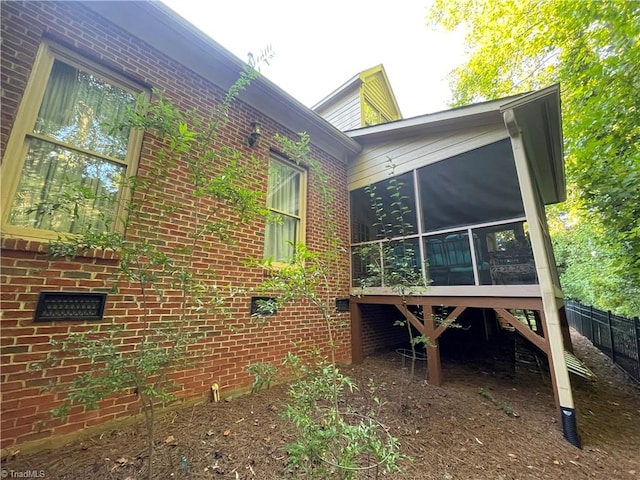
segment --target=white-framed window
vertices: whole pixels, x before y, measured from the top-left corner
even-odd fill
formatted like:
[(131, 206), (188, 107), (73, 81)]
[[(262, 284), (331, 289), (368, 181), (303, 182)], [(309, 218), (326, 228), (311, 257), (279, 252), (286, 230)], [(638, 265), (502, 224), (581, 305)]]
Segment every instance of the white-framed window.
[(124, 179), (135, 174), (142, 136), (140, 132), (113, 128), (124, 120), (125, 111), (135, 105), (137, 94), (143, 91), (141, 87), (56, 45), (43, 43), (39, 50), (12, 129), (2, 163), (2, 230), (4, 234), (43, 239), (55, 237), (59, 233), (78, 233), (89, 229), (93, 231), (108, 231), (117, 228), (117, 219), (122, 215), (121, 206), (126, 191)]
[(272, 157), (269, 163), (269, 169), (267, 193), (267, 206), (277, 221), (266, 223), (264, 256), (277, 263), (283, 263), (287, 261), (293, 256), (295, 243), (304, 242), (305, 220), (306, 171), (294, 164), (283, 159)]

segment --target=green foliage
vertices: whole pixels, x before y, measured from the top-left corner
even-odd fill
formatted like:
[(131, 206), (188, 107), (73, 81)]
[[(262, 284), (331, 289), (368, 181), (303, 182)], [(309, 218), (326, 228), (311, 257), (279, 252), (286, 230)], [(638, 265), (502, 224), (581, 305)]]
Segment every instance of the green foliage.
[(257, 393), (263, 388), (269, 389), (272, 382), (277, 373), (277, 367), (267, 363), (261, 362), (257, 362), (247, 366), (247, 372), (255, 377), (251, 387), (251, 394)]
[[(50, 255), (72, 257), (90, 249), (116, 249), (120, 260), (113, 279), (113, 285), (123, 284), (139, 288), (138, 303), (143, 327), (116, 323), (101, 325), (99, 329), (70, 335), (39, 369), (62, 363), (68, 358), (84, 358), (92, 365), (92, 369), (79, 375), (66, 393), (64, 404), (52, 413), (64, 418), (72, 405), (78, 404), (87, 409), (98, 408), (101, 400), (114, 393), (134, 393), (138, 395), (146, 422), (149, 449), (148, 478), (152, 477), (155, 407), (173, 399), (171, 373), (197, 360), (193, 347), (204, 335), (201, 325), (227, 316), (227, 307), (238, 289), (218, 286), (216, 272), (199, 266), (201, 252), (214, 245), (231, 246), (233, 229), (267, 213), (258, 180), (253, 173), (261, 165), (257, 158), (246, 158), (239, 150), (215, 144), (218, 131), (227, 122), (233, 100), (259, 75), (255, 65), (269, 60), (269, 51), (248, 65), (226, 95), (223, 102), (205, 116), (196, 111), (182, 112), (163, 92), (155, 91), (152, 102), (140, 96), (134, 109), (128, 111), (124, 124), (111, 126), (113, 131), (143, 130), (157, 141), (153, 160), (140, 176), (122, 179), (126, 192), (119, 206), (122, 215), (108, 225), (112, 230), (100, 232), (88, 227), (77, 235), (63, 235), (50, 244)], [(173, 248), (156, 226), (169, 216), (184, 220), (186, 244)], [(168, 290), (179, 303), (175, 317), (169, 324), (161, 324), (153, 318), (152, 311)], [(169, 176), (175, 176), (187, 185), (192, 197), (176, 201), (164, 191)], [(77, 201), (87, 196), (80, 191), (79, 195), (69, 195), (70, 206), (65, 209), (73, 215)], [(260, 370), (260, 386), (268, 386), (272, 376), (266, 367)], [(64, 207), (53, 205), (52, 211)]]
[(516, 418), (520, 416), (517, 412), (515, 412), (510, 404), (504, 401), (500, 401), (496, 399), (494, 395), (490, 392), (482, 388), (480, 388), (478, 393), (483, 397), (489, 400), (494, 404), (500, 407), (500, 408), (505, 415)]
[(330, 186), (329, 177), (310, 153), (309, 137), (302, 132), (298, 141), (277, 137), (285, 154), (297, 163), (308, 166), (314, 182), (314, 192), (319, 200), (318, 208), (323, 218), (324, 244), (319, 248), (313, 250), (303, 243), (293, 245), (293, 256), (284, 264), (274, 264), (270, 258), (253, 262), (269, 272), (261, 288), (263, 294), (276, 297), (255, 315), (260, 323), (266, 322), (272, 312), (295, 300), (303, 300), (309, 303), (320, 315), (325, 324), (330, 358), (328, 363), (322, 356), (322, 348), (315, 346), (311, 353), (316, 359), (309, 368), (296, 354), (288, 353), (282, 364), (288, 366), (295, 381), (291, 384), (285, 418), (291, 420), (296, 430), (296, 440), (286, 447), (289, 454), (288, 472), (295, 477), (301, 474), (318, 479), (327, 478), (352, 479), (359, 470), (379, 468), (386, 472), (397, 471), (397, 462), (401, 457), (397, 441), (373, 418), (339, 409), (345, 389), (352, 390), (357, 387), (350, 378), (342, 375), (336, 365), (334, 329), (344, 327), (335, 309), (335, 296), (340, 287), (337, 274), (344, 253), (337, 230), (334, 209), (334, 189)]
[[(359, 471), (372, 470), (377, 467), (385, 473), (399, 471), (398, 462), (402, 457), (397, 439), (388, 434), (380, 423), (375, 420), (373, 410), (365, 416), (353, 411), (348, 411), (343, 395), (347, 391), (358, 389), (352, 379), (340, 373), (333, 363), (319, 363), (311, 368), (300, 366), (300, 362), (292, 362), (290, 357), (288, 362), (296, 366), (295, 376), (301, 379), (291, 385), (289, 394), (290, 399), (283, 416), (292, 422), (298, 433), (295, 441), (286, 446), (289, 457), (288, 472), (296, 478), (302, 474), (317, 479), (354, 479)], [(370, 380), (368, 388), (377, 405), (381, 403), (376, 394), (375, 384)], [(337, 409), (338, 399), (342, 410)]]
[(566, 297), (573, 299), (630, 317), (640, 315), (640, 284), (634, 283), (628, 275), (617, 274), (618, 251), (608, 242), (603, 234), (603, 228), (596, 223), (586, 223), (579, 220), (575, 221), (570, 209), (567, 211), (550, 217), (549, 225), (554, 234), (552, 238), (556, 260), (563, 285), (563, 290)]
[[(551, 214), (564, 219), (568, 213), (572, 220), (561, 227), (562, 238), (556, 242), (584, 252), (582, 256), (565, 256), (561, 261), (570, 261), (561, 278), (565, 290), (584, 296), (591, 289), (598, 291), (594, 298), (580, 297), (584, 302), (597, 301), (599, 307), (627, 314), (638, 314), (637, 291), (640, 279), (640, 108), (640, 2), (623, 0), (586, 0), (575, 2), (564, 0), (507, 0), (498, 2), (490, 0), (436, 0), (430, 12), (430, 23), (450, 29), (465, 28), (469, 59), (452, 73), (454, 105), (515, 94), (559, 82), (562, 87), (563, 117), (568, 191), (569, 199), (566, 206), (550, 209)], [(593, 252), (601, 267), (584, 269), (578, 263)]]

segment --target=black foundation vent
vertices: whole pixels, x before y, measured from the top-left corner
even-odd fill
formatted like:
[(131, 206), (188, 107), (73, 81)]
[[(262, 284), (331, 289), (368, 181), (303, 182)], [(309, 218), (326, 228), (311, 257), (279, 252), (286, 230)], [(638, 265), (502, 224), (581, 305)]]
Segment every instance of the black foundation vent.
[(107, 294), (103, 293), (71, 292), (40, 292), (40, 294), (33, 321), (79, 320), (102, 320), (103, 318)]
[(350, 302), (349, 298), (337, 298), (335, 302), (337, 312), (349, 312), (350, 310)]
[(277, 301), (274, 297), (252, 297), (250, 307), (250, 314), (253, 316), (263, 316), (274, 315), (277, 311), (278, 306)]

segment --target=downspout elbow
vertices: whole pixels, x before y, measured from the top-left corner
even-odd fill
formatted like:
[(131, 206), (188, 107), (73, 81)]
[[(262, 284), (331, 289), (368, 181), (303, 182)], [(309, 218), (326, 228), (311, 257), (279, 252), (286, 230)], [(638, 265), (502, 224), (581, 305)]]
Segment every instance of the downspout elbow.
[(515, 114), (512, 109), (508, 109), (503, 112), (503, 118), (508, 132), (511, 138), (517, 138), (521, 135), (521, 131), (517, 121)]

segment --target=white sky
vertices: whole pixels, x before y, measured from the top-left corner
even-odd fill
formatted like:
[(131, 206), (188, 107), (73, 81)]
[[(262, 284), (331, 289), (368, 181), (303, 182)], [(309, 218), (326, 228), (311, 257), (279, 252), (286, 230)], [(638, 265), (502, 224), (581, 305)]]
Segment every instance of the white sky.
[(383, 64), (404, 118), (446, 109), (451, 96), (446, 74), (464, 60), (461, 34), (432, 31), (425, 22), (429, 0), (223, 0), (161, 0), (168, 6), (245, 62), (249, 51), (256, 55), (270, 44), (275, 55), (269, 65), (261, 68), (262, 74), (309, 108), (358, 73), (379, 64)]

